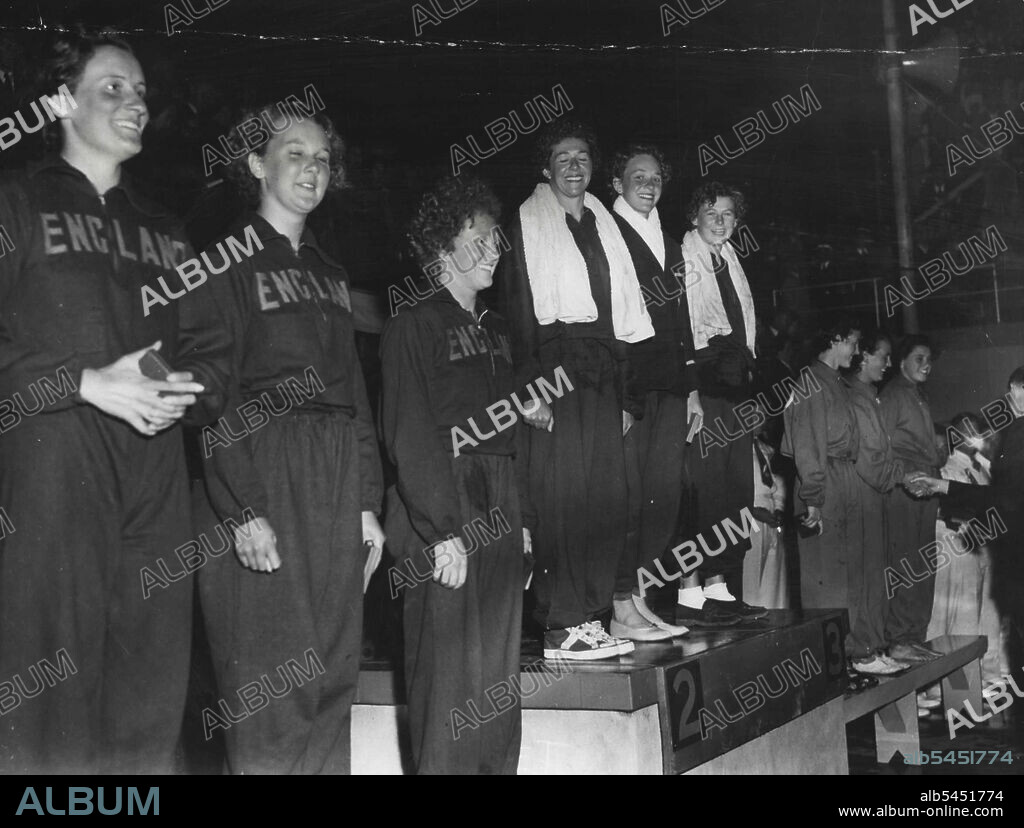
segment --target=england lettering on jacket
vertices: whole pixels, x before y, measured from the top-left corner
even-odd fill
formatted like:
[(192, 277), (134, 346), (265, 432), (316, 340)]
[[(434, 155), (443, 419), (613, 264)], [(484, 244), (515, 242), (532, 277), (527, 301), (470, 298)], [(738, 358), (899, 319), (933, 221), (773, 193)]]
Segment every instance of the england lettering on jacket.
[(117, 219), (110, 219), (109, 228), (104, 218), (95, 215), (63, 212), (39, 213), (42, 228), (44, 252), (47, 256), (81, 252), (109, 254), (112, 246), (123, 259), (152, 264), (170, 271), (174, 269), (179, 262), (184, 260), (185, 244), (169, 235), (138, 225), (136, 238), (135, 232), (126, 232)]
[(510, 366), (512, 362), (510, 341), (504, 333), (495, 333), (487, 329), (471, 324), (460, 325), (446, 329), (446, 333), (449, 349), (448, 362), (457, 361), (472, 356), (492, 354), (502, 356)]
[(342, 280), (334, 280), (325, 276), (320, 278), (307, 269), (287, 268), (278, 271), (256, 272), (255, 274), (261, 311), (275, 310), (285, 305), (307, 301), (312, 301), (316, 297), (351, 311), (351, 300), (347, 284)]
[(200, 263), (200, 257), (194, 257), (174, 267), (185, 289), (175, 291), (170, 288), (163, 276), (158, 278), (158, 284), (163, 289), (164, 297), (148, 285), (142, 285), (141, 290), (144, 316), (148, 316), (153, 305), (168, 305), (171, 300), (177, 299), (205, 283), (210, 275), (217, 275), (224, 272), (231, 266), (232, 260), (237, 264), (252, 256), (258, 251), (263, 250), (263, 244), (252, 225), (248, 225), (244, 230), (244, 244), (231, 235), (224, 241), (217, 243), (216, 250), (220, 260), (216, 268), (205, 250), (201, 255), (205, 270)]
[[(518, 416), (512, 409), (512, 404), (505, 398), (485, 408), (494, 429), (491, 433), (482, 432), (471, 416), (468, 421), (468, 427), (478, 439), (471, 438), (465, 430), (457, 426), (451, 428), (453, 455), (458, 457), (462, 448), (466, 446), (476, 447), (482, 442), (495, 436), (518, 422)], [(551, 385), (543, 376), (535, 380), (537, 389), (531, 381), (525, 388), (530, 392), (530, 406), (525, 408), (516, 393), (511, 394), (511, 399), (522, 416), (531, 414), (538, 410), (540, 404), (537, 387), (546, 403), (550, 405), (553, 399), (561, 398), (566, 392), (574, 389), (563, 367), (559, 366), (554, 373), (555, 385)]]

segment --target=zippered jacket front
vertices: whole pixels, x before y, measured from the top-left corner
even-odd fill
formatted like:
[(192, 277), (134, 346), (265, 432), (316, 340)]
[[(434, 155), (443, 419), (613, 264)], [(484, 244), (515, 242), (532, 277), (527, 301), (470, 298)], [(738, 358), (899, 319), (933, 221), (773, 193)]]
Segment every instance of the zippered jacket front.
[(53, 158), (0, 179), (0, 406), (8, 407), (12, 399), (33, 413), (66, 409), (83, 403), (68, 389), (68, 379), (78, 390), (83, 368), (99, 369), (160, 339), (164, 358), (173, 365), (176, 359), (179, 304), (168, 299), (147, 305), (147, 297), (179, 293), (182, 289), (176, 267), (192, 255), (180, 223), (170, 212), (140, 195), (124, 171), (120, 182), (101, 197), (85, 175), (60, 158)]

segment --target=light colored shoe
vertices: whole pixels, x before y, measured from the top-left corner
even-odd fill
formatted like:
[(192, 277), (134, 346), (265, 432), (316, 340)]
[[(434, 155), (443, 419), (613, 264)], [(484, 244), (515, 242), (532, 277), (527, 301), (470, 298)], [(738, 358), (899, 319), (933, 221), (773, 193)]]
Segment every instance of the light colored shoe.
[(643, 627), (630, 627), (613, 619), (610, 623), (610, 633), (613, 638), (645, 642), (669, 640), (673, 637), (671, 633), (647, 622)]
[(928, 693), (917, 693), (917, 704), (919, 709), (923, 709), (928, 711), (936, 709), (942, 706), (941, 698), (937, 698), (928, 694)]
[(685, 635), (690, 631), (687, 627), (680, 625), (676, 625), (670, 624), (662, 620), (646, 603), (645, 599), (639, 595), (633, 594), (632, 596), (633, 604), (640, 615), (651, 624), (670, 633), (670, 637), (676, 637)]
[(852, 663), (853, 668), (856, 672), (871, 675), (892, 675), (903, 670), (894, 664), (888, 664), (884, 662), (877, 656), (873, 655), (869, 660), (860, 660), (854, 659)]
[(900, 671), (908, 669), (914, 665), (912, 663), (891, 658), (891, 657), (882, 653), (877, 653), (877, 658), (889, 665), (894, 666)]
[[(620, 655), (620, 647), (617, 639), (611, 639), (597, 620), (562, 630), (548, 630), (544, 636), (544, 655), (545, 659), (596, 660), (614, 657)], [(628, 642), (632, 649), (632, 642)]]

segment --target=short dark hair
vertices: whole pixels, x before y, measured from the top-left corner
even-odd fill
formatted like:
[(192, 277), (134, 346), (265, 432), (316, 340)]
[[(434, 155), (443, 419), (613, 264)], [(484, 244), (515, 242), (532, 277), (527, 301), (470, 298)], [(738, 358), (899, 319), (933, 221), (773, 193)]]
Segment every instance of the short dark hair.
[(661, 170), (662, 183), (666, 184), (671, 180), (672, 170), (660, 149), (656, 145), (633, 143), (617, 151), (613, 156), (610, 181), (617, 178), (622, 180), (626, 167), (631, 159), (639, 155), (649, 155), (654, 158)]
[[(108, 28), (93, 30), (79, 27), (74, 30), (63, 32), (50, 42), (35, 78), (33, 96), (36, 101), (42, 96), (56, 94), (61, 86), (66, 84), (70, 93), (74, 96), (88, 64), (99, 48), (111, 46), (122, 50), (135, 58), (135, 53), (130, 45)], [(45, 123), (43, 133), (44, 145), (51, 150), (56, 150), (61, 142), (63, 132), (57, 123)]]
[(596, 135), (589, 126), (579, 121), (564, 119), (560, 119), (552, 122), (545, 126), (538, 135), (534, 149), (534, 163), (540, 170), (549, 168), (551, 154), (555, 146), (562, 141), (571, 138), (576, 138), (586, 143), (591, 157), (593, 171), (596, 172), (600, 165), (601, 157)]
[(687, 207), (686, 216), (688, 224), (692, 225), (696, 220), (702, 207), (706, 205), (712, 205), (722, 196), (733, 200), (737, 222), (745, 217), (747, 210), (746, 200), (742, 192), (733, 186), (716, 182), (708, 182), (697, 188), (692, 195)]
[(811, 353), (815, 357), (831, 348), (834, 342), (838, 339), (843, 340), (856, 331), (861, 331), (861, 327), (855, 318), (849, 315), (840, 315), (824, 322), (812, 335), (810, 339)]
[(896, 350), (895, 363), (899, 366), (917, 347), (927, 347), (931, 352), (933, 357), (937, 356), (935, 350), (929, 337), (923, 334), (909, 334), (901, 340)]
[(876, 352), (882, 342), (887, 342), (892, 346), (892, 339), (888, 332), (880, 328), (870, 328), (863, 333), (859, 342), (860, 353), (854, 355), (851, 365), (851, 371), (855, 372), (859, 371), (865, 354), (872, 354)]
[(464, 173), (458, 176), (448, 176), (440, 180), (422, 196), (417, 209), (409, 224), (407, 236), (413, 252), (422, 267), (432, 263), (442, 252), (449, 253), (454, 252), (454, 240), (463, 229), (467, 221), (473, 222), (477, 214), (489, 215), (497, 224), (501, 214), (501, 204), (487, 183), (471, 175)]
[[(248, 107), (239, 114), (227, 138), (228, 143), (233, 149), (232, 155), (239, 154), (226, 166), (225, 175), (237, 188), (245, 200), (251, 204), (258, 204), (260, 196), (259, 180), (252, 175), (248, 165), (248, 152), (254, 152), (261, 158), (265, 156), (270, 141), (277, 134), (268, 124), (277, 122), (276, 118), (283, 114), (279, 103), (267, 103), (260, 106)], [(324, 129), (330, 151), (330, 173), (327, 191), (332, 192), (342, 189), (346, 184), (344, 159), (345, 145), (343, 139), (337, 133), (329, 117), (324, 112), (316, 112), (309, 118)], [(262, 122), (267, 139), (257, 142), (252, 135), (245, 136), (239, 129), (244, 125), (255, 120)], [(295, 121), (307, 120), (290, 110), (286, 117)], [(275, 105), (279, 107), (277, 117), (271, 111)]]
[(53, 94), (62, 84), (66, 84), (73, 95), (89, 61), (102, 46), (112, 46), (120, 49), (135, 57), (134, 51), (131, 46), (110, 29), (92, 30), (79, 28), (73, 31), (64, 32), (52, 41), (42, 65), (37, 82), (40, 87), (40, 94)]
[(1024, 386), (1024, 365), (1023, 365), (1016, 368), (1011, 374), (1007, 382), (1008, 387), (1013, 385)]

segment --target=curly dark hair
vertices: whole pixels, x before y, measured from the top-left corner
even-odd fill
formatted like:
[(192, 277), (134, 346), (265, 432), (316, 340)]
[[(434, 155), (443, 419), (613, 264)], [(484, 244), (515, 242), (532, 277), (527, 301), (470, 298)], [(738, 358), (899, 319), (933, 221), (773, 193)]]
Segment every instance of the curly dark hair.
[(861, 331), (862, 327), (854, 317), (849, 315), (840, 315), (824, 322), (810, 337), (810, 355), (817, 356), (830, 349), (835, 341), (845, 339), (856, 331)]
[(614, 179), (622, 179), (624, 175), (627, 164), (633, 157), (646, 154), (654, 158), (661, 170), (662, 182), (664, 186), (671, 180), (672, 172), (671, 164), (669, 165), (660, 149), (654, 145), (635, 143), (619, 150), (613, 155), (611, 172), (609, 183)]
[(737, 222), (742, 221), (746, 214), (747, 208), (745, 197), (742, 192), (734, 187), (718, 182), (709, 182), (702, 185), (695, 190), (691, 197), (687, 206), (686, 217), (688, 224), (692, 225), (696, 220), (702, 207), (706, 205), (714, 205), (718, 198), (725, 197), (732, 199)]
[(896, 350), (894, 357), (894, 364), (899, 365), (912, 353), (915, 348), (922, 347), (927, 347), (935, 359), (938, 355), (929, 337), (923, 334), (911, 334), (904, 337), (900, 342)]
[(596, 135), (589, 126), (581, 122), (573, 120), (561, 119), (548, 124), (539, 132), (534, 148), (534, 163), (538, 170), (549, 169), (551, 154), (554, 148), (559, 142), (571, 138), (578, 138), (587, 144), (591, 157), (593, 173), (600, 167), (601, 156)]
[[(224, 174), (237, 188), (247, 202), (257, 205), (260, 197), (259, 180), (252, 175), (248, 165), (248, 156), (250, 152), (264, 158), (270, 142), (276, 135), (285, 131), (294, 123), (307, 119), (290, 111), (282, 110), (281, 102), (245, 108), (235, 120), (235, 124), (226, 139), (232, 150), (232, 155), (240, 155), (228, 164)], [(344, 162), (345, 144), (329, 117), (322, 112), (316, 112), (308, 119), (322, 127), (327, 137), (330, 154), (330, 174), (327, 192), (334, 192), (346, 187), (346, 174)], [(278, 123), (282, 115), (286, 122), (285, 126)], [(276, 105), (277, 113), (272, 110)]]
[(875, 353), (882, 342), (888, 342), (892, 346), (892, 337), (884, 329), (878, 328), (871, 328), (863, 333), (859, 342), (860, 349), (860, 353), (854, 355), (851, 361), (850, 372), (855, 373), (859, 371), (865, 355)]
[(417, 209), (408, 226), (407, 236), (412, 250), (422, 267), (426, 267), (442, 253), (454, 253), (454, 240), (462, 231), (467, 221), (472, 224), (477, 214), (489, 215), (497, 224), (501, 215), (501, 203), (487, 183), (476, 177), (464, 173), (458, 176), (448, 176), (440, 180), (422, 196)]
[[(122, 50), (135, 58), (135, 53), (130, 45), (107, 28), (96, 30), (79, 27), (62, 33), (50, 42), (32, 84), (32, 100), (37, 101), (43, 96), (54, 95), (62, 85), (66, 85), (72, 96), (76, 92), (87, 65), (99, 48), (106, 46), (111, 46)], [(43, 135), (44, 144), (47, 149), (54, 150), (58, 148), (63, 134), (58, 122), (52, 123), (46, 122), (44, 126)]]

